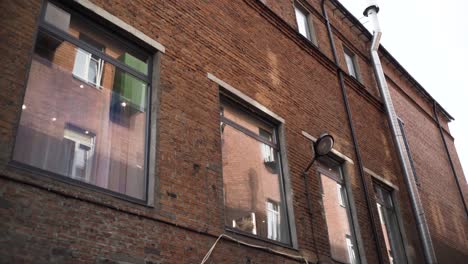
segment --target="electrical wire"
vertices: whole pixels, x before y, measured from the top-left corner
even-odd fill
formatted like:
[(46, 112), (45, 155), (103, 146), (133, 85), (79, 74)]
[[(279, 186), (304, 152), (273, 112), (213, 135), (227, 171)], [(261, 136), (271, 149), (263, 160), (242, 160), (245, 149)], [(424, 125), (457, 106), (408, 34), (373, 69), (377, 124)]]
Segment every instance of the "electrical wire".
[(292, 255), (279, 251), (266, 247), (247, 243), (237, 239), (225, 234), (224, 234), (219, 235), (219, 236), (211, 247), (206, 254), (200, 264), (205, 264), (211, 255), (220, 239), (224, 237), (224, 238), (238, 243), (247, 246), (254, 248), (261, 249), (280, 255), (288, 257), (292, 259), (304, 261), (306, 264), (310, 264), (309, 263), (306, 258), (307, 257), (296, 255)]

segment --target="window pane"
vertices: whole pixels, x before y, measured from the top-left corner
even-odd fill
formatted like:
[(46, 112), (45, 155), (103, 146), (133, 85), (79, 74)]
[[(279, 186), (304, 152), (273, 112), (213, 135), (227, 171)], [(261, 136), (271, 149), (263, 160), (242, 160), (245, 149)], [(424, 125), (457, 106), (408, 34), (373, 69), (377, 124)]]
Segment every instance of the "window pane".
[(267, 238), (275, 240), (279, 240), (280, 230), (280, 220), (279, 205), (275, 202), (271, 201), (267, 201), (267, 219), (268, 227)]
[[(345, 189), (343, 185), (336, 180), (342, 177), (338, 175), (334, 175), (337, 171), (339, 174), (339, 169), (330, 167), (322, 163), (318, 163), (324, 172), (320, 173), (323, 191), (323, 203), (328, 230), (328, 233), (332, 257), (334, 259), (343, 263), (357, 263), (356, 258), (355, 248), (352, 241), (353, 234), (350, 222)], [(330, 175), (324, 173), (329, 171)]]
[[(282, 181), (278, 161), (278, 152), (272, 148), (268, 150), (274, 158), (270, 161), (265, 161), (265, 144), (253, 137), (229, 125), (225, 125), (222, 134), (223, 176), (225, 196), (225, 225), (252, 234), (290, 244), (289, 230), (286, 219), (284, 201), (282, 194)], [(260, 127), (268, 127), (261, 122), (247, 115), (234, 111), (228, 106), (224, 106), (224, 116), (235, 120), (258, 134)]]
[(94, 62), (95, 71), (92, 76), (101, 79), (101, 88), (97, 89), (94, 83), (83, 79), (83, 69), (90, 69), (83, 66), (89, 63), (93, 65), (93, 60), (86, 62), (91, 57), (81, 52), (79, 48), (67, 42), (39, 32), (37, 43), (31, 66), (25, 98), (14, 153), (15, 160), (35, 167), (140, 199), (144, 199), (146, 194), (145, 177), (145, 145), (147, 84), (97, 58)]
[[(51, 3), (47, 3), (46, 9), (43, 21), (81, 40), (127, 65), (136, 70), (146, 75), (148, 74), (148, 64), (149, 58), (148, 54), (138, 51), (129, 45), (125, 45), (123, 42), (117, 41), (115, 37), (100, 29), (94, 25), (80, 17), (65, 10), (58, 6)], [(99, 46), (94, 45), (96, 42)]]
[(311, 39), (310, 37), (308, 20), (308, 16), (305, 12), (300, 9), (296, 7), (295, 6), (296, 21), (298, 26), (298, 30), (300, 34), (301, 34), (305, 37), (310, 40)]
[(353, 56), (352, 56), (345, 52), (345, 58), (348, 69), (348, 73), (352, 76), (356, 78), (357, 78), (357, 75), (355, 67), (354, 62)]
[(232, 121), (253, 133), (273, 143), (276, 143), (274, 137), (274, 127), (267, 123), (258, 119), (254, 118), (245, 111), (241, 110), (230, 104), (223, 104), (223, 110), (222, 115), (226, 118)]
[(387, 253), (391, 263), (406, 263), (406, 261), (399, 225), (396, 217), (396, 213), (393, 204), (391, 193), (387, 190), (376, 185), (374, 185), (376, 194), (377, 204), (378, 211), (382, 230), (384, 237), (384, 241), (387, 249)]

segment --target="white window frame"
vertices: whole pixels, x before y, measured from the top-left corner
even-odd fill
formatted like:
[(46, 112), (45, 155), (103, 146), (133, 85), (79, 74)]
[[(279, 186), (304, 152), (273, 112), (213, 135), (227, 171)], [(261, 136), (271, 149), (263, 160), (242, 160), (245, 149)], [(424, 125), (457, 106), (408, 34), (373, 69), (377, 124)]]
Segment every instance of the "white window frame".
[(268, 239), (276, 240), (280, 240), (280, 236), (281, 232), (280, 228), (281, 220), (280, 210), (280, 206), (278, 203), (271, 201), (267, 201), (266, 207), (267, 221), (267, 235)]
[[(95, 149), (95, 137), (87, 131), (83, 133), (74, 129), (70, 128), (65, 128), (64, 134), (64, 138), (74, 142), (75, 143), (74, 150), (74, 157), (71, 164), (71, 178), (76, 179), (83, 180), (81, 181), (89, 182), (91, 173), (92, 163), (93, 158)], [(76, 175), (76, 170), (77, 166), (75, 158), (76, 158), (76, 154), (79, 150), (81, 145), (88, 147), (87, 155), (85, 158), (85, 177), (83, 178)], [(84, 137), (90, 140), (83, 140)]]
[[(102, 79), (103, 72), (104, 66), (104, 61), (101, 59), (96, 59), (92, 57), (92, 54), (86, 51), (79, 48), (75, 48), (76, 52), (74, 65), (73, 70), (73, 76), (83, 81), (96, 87), (97, 88), (102, 89), (101, 83)], [(89, 80), (89, 69), (91, 65), (91, 61), (95, 61), (99, 67), (96, 69), (96, 81)], [(78, 64), (78, 57), (81, 53), (84, 57), (84, 64)]]

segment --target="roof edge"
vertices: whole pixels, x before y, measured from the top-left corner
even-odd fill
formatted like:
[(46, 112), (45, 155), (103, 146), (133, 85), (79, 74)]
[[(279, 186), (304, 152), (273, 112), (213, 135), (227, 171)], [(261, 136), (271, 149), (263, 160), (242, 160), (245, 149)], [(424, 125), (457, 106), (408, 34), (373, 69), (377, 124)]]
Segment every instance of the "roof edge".
[[(427, 100), (437, 103), (441, 112), (446, 118), (449, 122), (455, 120), (453, 116), (449, 114), (447, 110), (446, 110), (439, 104), (435, 98), (431, 96), (428, 91), (402, 66), (391, 54), (383, 45), (380, 45), (379, 50), (383, 56), (389, 60), (397, 69), (401, 71), (406, 78), (413, 84), (417, 91), (421, 93)], [(372, 40), (373, 35), (369, 31), (368, 29), (364, 27), (362, 23), (345, 7), (337, 0), (329, 0), (334, 5), (359, 29), (360, 29), (365, 36), (368, 37), (369, 41)]]

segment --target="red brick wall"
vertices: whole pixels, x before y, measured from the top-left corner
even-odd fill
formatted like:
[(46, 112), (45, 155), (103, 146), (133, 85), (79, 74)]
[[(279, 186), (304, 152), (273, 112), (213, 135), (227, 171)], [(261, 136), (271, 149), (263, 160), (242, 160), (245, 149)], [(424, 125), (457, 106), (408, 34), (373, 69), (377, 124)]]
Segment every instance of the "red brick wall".
[[(8, 262), (33, 262), (104, 263), (122, 261), (138, 263), (199, 263), (218, 235), (223, 232), (224, 223), (221, 139), (219, 128), (219, 108), (218, 85), (206, 78), (207, 72), (212, 73), (262, 104), (285, 119), (285, 135), (299, 252), (263, 241), (242, 237), (246, 241), (264, 245), (292, 254), (303, 254), (314, 259), (315, 245), (322, 260), (331, 258), (324, 215), (320, 210), (319, 180), (312, 169), (309, 184), (314, 211), (313, 220), (309, 217), (301, 173), (311, 156), (309, 141), (300, 134), (303, 130), (315, 136), (326, 130), (335, 137), (337, 150), (356, 161), (354, 150), (335, 71), (329, 59), (331, 54), (322, 17), (316, 20), (320, 51), (309, 45), (268, 9), (251, 1), (109, 1), (101, 0), (93, 2), (165, 46), (167, 52), (161, 55), (159, 94), (155, 200), (154, 208), (137, 205), (108, 195), (65, 183), (9, 165), (25, 92), (40, 5), (39, 1), (1, 1), (0, 51), (4, 54), (0, 58), (0, 182), (0, 231), (2, 235), (0, 256)], [(422, 180), (421, 195), (440, 262), (455, 263), (467, 256), (467, 226), (439, 135), (433, 122), (420, 109), (431, 109), (428, 104), (395, 70), (386, 68), (387, 73), (408, 96), (400, 96), (401, 90), (392, 88), (397, 112), (417, 126), (407, 131), (419, 176)], [(371, 92), (375, 87), (368, 62), (360, 64), (360, 70), (365, 73), (363, 87), (347, 79), (348, 92), (364, 165), (400, 187), (399, 198), (405, 227), (415, 263), (423, 263), (421, 248), (416, 232), (412, 212), (382, 108), (365, 91)], [(295, 263), (291, 259), (221, 240), (212, 255), (214, 263), (248, 262), (255, 263)], [(362, 187), (356, 165), (350, 168), (350, 178), (368, 263), (377, 263), (376, 250), (372, 236)], [(356, 50), (366, 55), (366, 43), (360, 43), (343, 23), (332, 17), (332, 22), (341, 34), (338, 38), (354, 44)], [(282, 7), (285, 16), (293, 16), (292, 4)], [(448, 140), (458, 171), (461, 171), (452, 142)], [(311, 223), (317, 228), (315, 238), (310, 232)], [(309, 1), (316, 9), (319, 1)], [(371, 185), (371, 177), (366, 175), (367, 185)], [(294, 23), (294, 19), (284, 17), (288, 23)]]

